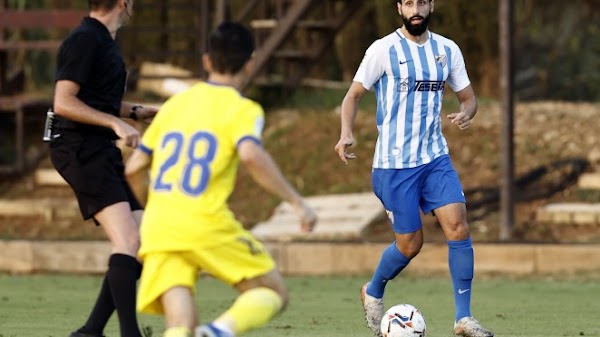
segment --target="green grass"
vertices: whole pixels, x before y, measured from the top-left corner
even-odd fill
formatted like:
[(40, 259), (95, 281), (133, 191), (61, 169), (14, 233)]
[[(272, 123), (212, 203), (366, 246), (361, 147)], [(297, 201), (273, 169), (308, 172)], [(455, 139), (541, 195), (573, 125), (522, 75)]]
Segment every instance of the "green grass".
[[(494, 330), (497, 336), (545, 337), (556, 336), (600, 336), (598, 317), (600, 310), (600, 283), (592, 280), (568, 280), (538, 279), (516, 280), (502, 278), (496, 279), (482, 279), (475, 280), (473, 299), (473, 314), (481, 321)], [(63, 337), (85, 320), (101, 280), (99, 277), (54, 275), (38, 276), (18, 276), (0, 275), (0, 337)], [(368, 277), (289, 277), (286, 281), (290, 292), (291, 304), (287, 311), (263, 328), (244, 334), (249, 337), (312, 336), (345, 337), (372, 336), (365, 326), (358, 298), (358, 288)], [(453, 307), (449, 280), (443, 277), (420, 278), (406, 277), (396, 279), (389, 284), (385, 299), (388, 306), (397, 303), (411, 303), (423, 310), (427, 323), (429, 336), (452, 336)], [(233, 302), (236, 292), (212, 279), (201, 279), (198, 285), (198, 303), (202, 321), (211, 320)], [(140, 324), (151, 327), (154, 337), (161, 337), (163, 330), (162, 317), (139, 315)], [(105, 333), (109, 337), (119, 336), (116, 316), (113, 316)]]

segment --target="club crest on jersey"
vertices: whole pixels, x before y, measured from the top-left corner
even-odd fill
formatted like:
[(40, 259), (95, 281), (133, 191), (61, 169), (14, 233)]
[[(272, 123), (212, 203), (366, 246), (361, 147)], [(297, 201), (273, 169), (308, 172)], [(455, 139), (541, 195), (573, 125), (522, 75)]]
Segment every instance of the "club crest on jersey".
[(399, 90), (402, 92), (408, 92), (409, 90), (409, 78), (400, 78), (399, 85)]
[(441, 55), (436, 55), (435, 58), (436, 62), (442, 67), (445, 67), (447, 63), (447, 55), (445, 54), (439, 54)]

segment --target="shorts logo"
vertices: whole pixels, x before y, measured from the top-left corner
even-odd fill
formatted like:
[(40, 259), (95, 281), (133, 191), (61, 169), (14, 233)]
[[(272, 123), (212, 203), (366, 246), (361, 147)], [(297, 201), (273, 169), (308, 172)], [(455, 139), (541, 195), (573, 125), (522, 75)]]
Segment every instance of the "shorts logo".
[(261, 249), (254, 244), (254, 241), (248, 238), (244, 237), (238, 237), (237, 240), (246, 245), (247, 245), (249, 251), (251, 255), (257, 255), (262, 253), (263, 252), (262, 249)]
[(390, 220), (392, 225), (394, 224), (394, 215), (393, 211), (387, 210), (386, 211), (387, 215)]

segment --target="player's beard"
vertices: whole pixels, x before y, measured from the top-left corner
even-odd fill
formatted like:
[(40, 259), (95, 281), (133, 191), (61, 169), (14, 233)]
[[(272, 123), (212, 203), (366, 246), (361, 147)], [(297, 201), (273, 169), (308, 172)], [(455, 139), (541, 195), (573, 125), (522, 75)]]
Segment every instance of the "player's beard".
[[(415, 15), (410, 18), (406, 18), (403, 14), (402, 16), (403, 24), (411, 35), (415, 36), (419, 36), (421, 35), (427, 30), (430, 19), (430, 15), (423, 17), (419, 15)], [(411, 22), (412, 17), (413, 18), (421, 18), (422, 20), (420, 24), (413, 25)]]

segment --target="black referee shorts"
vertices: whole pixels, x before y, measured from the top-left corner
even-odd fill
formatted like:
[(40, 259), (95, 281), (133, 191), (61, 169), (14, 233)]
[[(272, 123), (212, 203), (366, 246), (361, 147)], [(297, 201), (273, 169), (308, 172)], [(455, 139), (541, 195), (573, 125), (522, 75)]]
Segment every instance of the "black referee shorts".
[(136, 199), (124, 176), (124, 165), (121, 151), (110, 138), (105, 135), (67, 130), (55, 130), (60, 136), (50, 141), (50, 158), (55, 168), (71, 187), (76, 195), (82, 216), (86, 220), (91, 218), (98, 212), (108, 206), (125, 201), (129, 203), (132, 210), (143, 209)]

